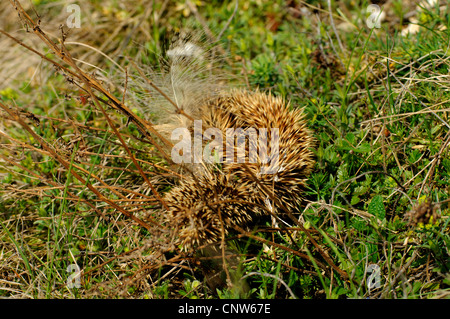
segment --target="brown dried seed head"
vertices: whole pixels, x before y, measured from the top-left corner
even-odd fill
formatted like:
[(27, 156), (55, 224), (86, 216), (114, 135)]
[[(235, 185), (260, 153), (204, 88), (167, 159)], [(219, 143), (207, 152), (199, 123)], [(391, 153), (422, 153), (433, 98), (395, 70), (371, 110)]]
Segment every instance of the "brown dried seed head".
[(407, 221), (409, 226), (416, 226), (420, 223), (424, 225), (428, 224), (431, 222), (435, 222), (439, 215), (437, 211), (437, 205), (434, 204), (430, 198), (421, 203), (413, 207), (411, 211), (407, 212), (404, 217)]

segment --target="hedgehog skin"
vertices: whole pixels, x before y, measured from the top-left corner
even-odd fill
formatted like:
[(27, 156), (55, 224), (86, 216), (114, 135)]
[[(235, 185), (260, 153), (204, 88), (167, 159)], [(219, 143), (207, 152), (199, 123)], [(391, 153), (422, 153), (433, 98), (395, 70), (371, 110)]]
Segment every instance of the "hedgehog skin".
[(179, 185), (171, 189), (164, 197), (169, 209), (165, 213), (165, 220), (173, 229), (176, 236), (175, 243), (182, 246), (182, 250), (187, 251), (196, 246), (220, 241), (222, 234), (222, 228), (226, 236), (234, 224), (244, 228), (256, 216), (262, 212), (255, 206), (256, 190), (245, 183), (239, 182), (231, 176), (218, 171), (213, 171), (210, 165), (196, 178), (186, 176), (181, 180)]
[[(241, 128), (245, 130), (249, 128), (269, 128), (267, 155), (271, 154), (271, 128), (279, 128), (279, 160), (276, 174), (260, 174), (262, 168), (269, 164), (262, 164), (259, 156), (256, 163), (247, 163), (246, 165), (251, 174), (239, 163), (226, 164), (226, 153), (222, 154), (224, 158), (223, 171), (234, 175), (242, 182), (258, 190), (258, 195), (254, 202), (264, 205), (271, 196), (265, 193), (263, 189), (269, 190), (286, 207), (291, 209), (296, 207), (300, 200), (300, 194), (314, 165), (313, 154), (310, 149), (314, 143), (305, 121), (302, 109), (289, 110), (289, 105), (281, 98), (260, 92), (233, 91), (210, 101), (202, 117), (209, 127), (216, 127), (225, 132), (227, 128)], [(257, 183), (253, 180), (257, 176)]]
[[(241, 163), (226, 163), (226, 152), (223, 153), (224, 159), (220, 170), (211, 164), (196, 164), (202, 167), (196, 171), (196, 179), (188, 175), (181, 179), (180, 183), (164, 196), (169, 209), (166, 213), (166, 222), (173, 227), (178, 239), (177, 243), (187, 250), (198, 245), (220, 241), (222, 227), (227, 235), (234, 224), (245, 228), (256, 216), (267, 215), (274, 205), (268, 203), (269, 195), (263, 190), (269, 190), (286, 208), (295, 209), (301, 198), (301, 191), (314, 164), (311, 148), (313, 141), (307, 128), (301, 109), (289, 110), (289, 106), (280, 98), (259, 92), (232, 91), (221, 95), (204, 104), (202, 112), (203, 130), (213, 126), (223, 131), (223, 141), (226, 141), (225, 134), (227, 128), (241, 128), (245, 130), (249, 128), (279, 128), (279, 162), (276, 174), (260, 174), (261, 168), (266, 165), (258, 158), (256, 163), (246, 163), (251, 175), (243, 167)], [(271, 154), (271, 146), (269, 142), (267, 154)], [(223, 227), (219, 217), (219, 210), (223, 221)], [(269, 131), (268, 141), (272, 140)], [(280, 213), (276, 209), (272, 212)]]

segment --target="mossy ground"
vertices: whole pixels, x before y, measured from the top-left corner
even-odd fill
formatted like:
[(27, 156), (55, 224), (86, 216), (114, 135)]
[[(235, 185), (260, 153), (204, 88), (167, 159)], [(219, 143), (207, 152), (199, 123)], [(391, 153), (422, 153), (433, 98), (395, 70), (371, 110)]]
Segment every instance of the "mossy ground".
[[(233, 286), (208, 284), (209, 271), (219, 267), (212, 261), (176, 255), (154, 256), (158, 238), (94, 194), (86, 185), (90, 182), (103, 195), (138, 217), (158, 206), (158, 202), (144, 186), (145, 182), (115, 133), (87, 95), (60, 71), (55, 72), (50, 63), (38, 58), (12, 80), (8, 72), (35, 55), (0, 35), (4, 51), (17, 50), (22, 62), (0, 58), (4, 76), (0, 81), (1, 102), (16, 111), (37, 136), (27, 133), (10, 114), (0, 121), (0, 242), (0, 297), (83, 298), (103, 297), (126, 298), (292, 298), (449, 298), (450, 247), (448, 198), (450, 177), (449, 63), (448, 52), (450, 43), (449, 14), (446, 2), (419, 10), (408, 1), (378, 1), (387, 14), (380, 27), (371, 29), (366, 25), (368, 1), (332, 1), (331, 12), (327, 1), (248, 1), (236, 3), (208, 2), (156, 1), (152, 8), (145, 7), (141, 1), (131, 1), (126, 5), (107, 0), (91, 2), (81, 8), (81, 28), (69, 33), (66, 41), (83, 42), (89, 46), (67, 45), (73, 56), (95, 65), (82, 64), (107, 86), (119, 67), (129, 66), (125, 56), (136, 57), (158, 70), (158, 56), (167, 33), (186, 23), (195, 23), (217, 35), (226, 55), (223, 67), (234, 74), (239, 85), (271, 92), (290, 100), (292, 107), (304, 107), (309, 125), (318, 144), (314, 149), (317, 163), (303, 195), (303, 204), (295, 213), (311, 237), (293, 225), (289, 230), (273, 229), (270, 220), (251, 236), (237, 235), (226, 243), (239, 260), (230, 269)], [(110, 113), (129, 149), (152, 181), (161, 181), (169, 174), (166, 162), (154, 145), (142, 138), (138, 127), (119, 114)], [(56, 38), (61, 36), (57, 27), (65, 7), (64, 1), (33, 1), (44, 28)], [(4, 18), (1, 27), (29, 44), (33, 34), (17, 31), (22, 28), (12, 5), (2, 2)], [(75, 263), (84, 271), (80, 288), (68, 288), (67, 283)], [(63, 167), (43, 146), (39, 136), (67, 159), (68, 167)], [(417, 34), (401, 34), (411, 21), (414, 16), (420, 26)], [(86, 177), (84, 184), (71, 173), (74, 167)], [(349, 278), (344, 278), (329, 265), (324, 255)], [(36, 47), (44, 56), (55, 57), (37, 43)], [(168, 181), (158, 188), (161, 193), (171, 186)], [(123, 95), (111, 85), (111, 91), (121, 100)]]

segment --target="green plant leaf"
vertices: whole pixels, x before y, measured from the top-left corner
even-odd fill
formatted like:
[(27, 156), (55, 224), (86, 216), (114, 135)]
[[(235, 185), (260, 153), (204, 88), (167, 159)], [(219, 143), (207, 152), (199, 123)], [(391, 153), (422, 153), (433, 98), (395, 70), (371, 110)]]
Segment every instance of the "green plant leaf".
[(378, 219), (383, 220), (385, 217), (385, 208), (383, 202), (383, 198), (381, 195), (377, 195), (373, 197), (369, 205), (368, 210), (369, 213), (377, 217)]

